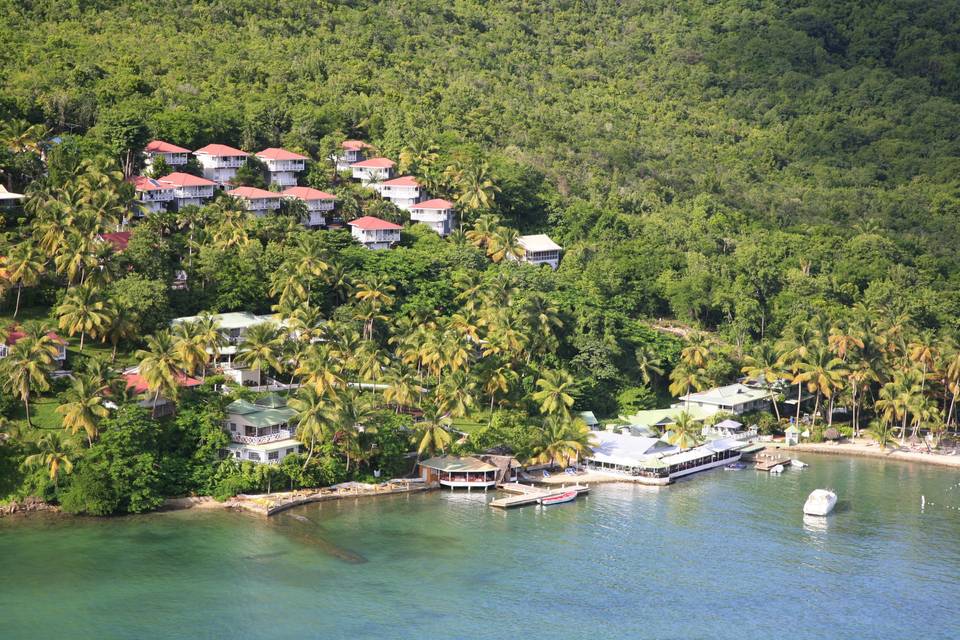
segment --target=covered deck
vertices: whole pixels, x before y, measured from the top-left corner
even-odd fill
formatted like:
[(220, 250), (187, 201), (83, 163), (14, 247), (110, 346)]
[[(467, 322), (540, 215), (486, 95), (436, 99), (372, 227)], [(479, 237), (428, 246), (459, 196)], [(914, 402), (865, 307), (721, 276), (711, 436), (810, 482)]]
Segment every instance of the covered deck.
[(452, 488), (481, 488), (485, 490), (496, 486), (498, 479), (498, 467), (474, 457), (438, 456), (429, 459), (420, 463), (421, 474), (426, 482), (437, 482), (442, 486)]

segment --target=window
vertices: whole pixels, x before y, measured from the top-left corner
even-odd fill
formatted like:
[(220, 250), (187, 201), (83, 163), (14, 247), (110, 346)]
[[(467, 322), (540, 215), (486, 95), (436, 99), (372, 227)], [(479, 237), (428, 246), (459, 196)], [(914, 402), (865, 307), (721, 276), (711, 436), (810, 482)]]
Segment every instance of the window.
[(249, 460), (261, 461), (261, 458), (258, 452), (249, 451), (247, 456)]
[(237, 424), (232, 422), (228, 424), (231, 432), (236, 432), (237, 428)]
[(241, 457), (241, 455), (240, 451), (235, 451), (234, 453), (234, 457), (238, 459), (242, 458)]
[(268, 453), (268, 460), (278, 460), (279, 458), (279, 451), (272, 451)]
[(291, 455), (295, 453), (296, 452), (296, 448), (295, 447), (291, 447), (286, 449), (285, 455)]

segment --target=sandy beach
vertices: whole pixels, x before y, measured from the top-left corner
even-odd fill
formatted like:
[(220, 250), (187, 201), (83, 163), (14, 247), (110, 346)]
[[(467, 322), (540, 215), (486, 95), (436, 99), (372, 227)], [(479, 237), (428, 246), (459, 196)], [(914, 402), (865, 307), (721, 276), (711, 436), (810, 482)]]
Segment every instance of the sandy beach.
[(767, 449), (775, 449), (788, 450), (792, 452), (807, 452), (864, 457), (922, 463), (960, 468), (960, 455), (954, 455), (939, 453), (931, 453), (905, 449), (882, 449), (872, 441), (867, 439), (858, 439), (839, 443), (805, 443), (788, 447), (780, 443), (764, 443)]

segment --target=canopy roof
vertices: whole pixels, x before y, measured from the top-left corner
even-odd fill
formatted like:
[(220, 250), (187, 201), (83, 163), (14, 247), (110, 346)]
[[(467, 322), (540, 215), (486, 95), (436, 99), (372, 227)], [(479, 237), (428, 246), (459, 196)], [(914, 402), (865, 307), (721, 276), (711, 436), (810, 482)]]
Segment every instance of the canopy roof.
[(4, 201), (8, 200), (12, 201), (24, 199), (24, 195), (7, 191), (4, 186), (0, 185), (0, 201)]
[(535, 234), (533, 235), (526, 235), (518, 237), (518, 244), (528, 252), (538, 252), (559, 251), (563, 249), (545, 234)]
[(473, 457), (443, 456), (439, 456), (420, 462), (420, 466), (446, 472), (479, 472), (496, 471), (498, 468), (494, 465)]
[(657, 438), (641, 437), (601, 431), (594, 434), (596, 443), (592, 448), (592, 452), (587, 457), (592, 460), (608, 464), (633, 467), (644, 466), (652, 459), (678, 451), (678, 447), (668, 444)]
[(678, 403), (689, 401), (698, 403), (722, 406), (735, 406), (759, 400), (765, 400), (775, 397), (776, 393), (769, 390), (752, 388), (739, 383), (713, 388), (706, 391), (698, 392), (683, 396), (678, 399)]
[(718, 428), (732, 430), (736, 430), (742, 428), (743, 424), (734, 420), (730, 419), (726, 419), (714, 425), (715, 428)]
[(226, 414), (242, 416), (244, 421), (255, 427), (266, 427), (290, 422), (297, 412), (285, 405), (275, 407), (265, 406), (258, 403), (252, 403), (245, 400), (236, 400), (226, 407)]

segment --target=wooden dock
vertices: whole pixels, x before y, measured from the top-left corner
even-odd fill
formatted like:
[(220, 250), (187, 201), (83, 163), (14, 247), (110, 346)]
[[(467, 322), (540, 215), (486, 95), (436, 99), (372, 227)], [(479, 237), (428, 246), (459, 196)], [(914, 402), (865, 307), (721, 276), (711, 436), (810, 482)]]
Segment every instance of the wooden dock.
[(572, 491), (576, 491), (578, 496), (589, 492), (589, 486), (576, 484), (568, 486), (551, 486), (547, 487), (514, 483), (504, 483), (497, 488), (515, 495), (496, 499), (490, 502), (490, 506), (503, 509), (514, 507), (535, 504), (542, 498), (559, 495)]
[(780, 454), (762, 454), (756, 457), (755, 469), (762, 471), (769, 471), (778, 465), (789, 466), (791, 462), (791, 458)]

